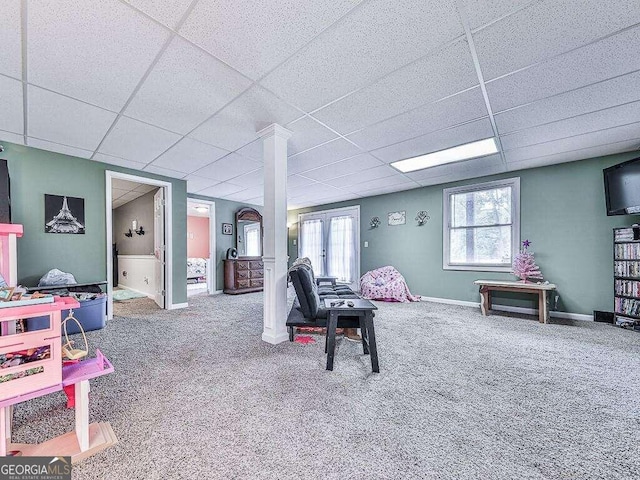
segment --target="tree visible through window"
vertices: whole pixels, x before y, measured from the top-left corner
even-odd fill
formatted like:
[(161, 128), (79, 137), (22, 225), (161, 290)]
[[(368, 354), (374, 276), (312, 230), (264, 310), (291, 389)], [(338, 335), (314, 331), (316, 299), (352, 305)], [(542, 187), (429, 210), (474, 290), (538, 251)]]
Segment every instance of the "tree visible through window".
[(445, 255), (444, 268), (471, 267), (497, 267), (492, 269), (510, 268), (515, 248), (519, 243), (519, 179), (510, 179), (503, 181), (448, 189), (444, 190), (445, 220), (444, 225)]

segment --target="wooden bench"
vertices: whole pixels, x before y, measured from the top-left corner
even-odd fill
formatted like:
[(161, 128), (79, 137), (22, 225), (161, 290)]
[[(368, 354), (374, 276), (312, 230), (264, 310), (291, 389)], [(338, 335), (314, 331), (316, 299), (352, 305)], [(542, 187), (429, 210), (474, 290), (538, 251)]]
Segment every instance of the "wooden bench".
[(475, 280), (474, 284), (478, 285), (481, 296), (481, 301), (480, 305), (482, 314), (486, 316), (492, 305), (491, 291), (507, 291), (534, 294), (538, 295), (539, 323), (547, 323), (549, 318), (549, 311), (548, 304), (550, 296), (548, 293), (556, 289), (555, 284), (550, 284), (524, 283), (520, 281)]

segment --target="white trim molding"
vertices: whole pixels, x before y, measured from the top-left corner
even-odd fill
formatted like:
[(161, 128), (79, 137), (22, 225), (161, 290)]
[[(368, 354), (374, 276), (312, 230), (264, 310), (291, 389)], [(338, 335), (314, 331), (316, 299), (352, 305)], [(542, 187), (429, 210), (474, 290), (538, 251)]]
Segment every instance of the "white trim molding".
[(167, 310), (175, 308), (172, 301), (173, 293), (173, 223), (172, 200), (172, 185), (170, 182), (108, 170), (106, 170), (105, 175), (106, 221), (106, 245), (107, 293), (108, 297), (107, 304), (107, 319), (113, 318), (113, 299), (112, 295), (113, 289), (113, 269), (112, 246), (113, 239), (112, 234), (113, 230), (112, 205), (112, 180), (115, 178), (143, 184), (156, 186), (164, 188), (165, 206), (165, 249), (167, 261), (165, 263), (165, 305)]
[[(446, 304), (462, 306), (476, 308), (480, 308), (480, 302), (465, 301), (436, 297), (421, 296), (421, 301)], [(514, 306), (500, 305), (494, 303), (492, 306), (492, 310), (532, 315), (538, 316), (538, 309)], [(564, 319), (586, 321), (593, 321), (592, 315), (574, 313), (557, 311), (550, 311), (550, 316), (552, 317)]]
[[(516, 254), (519, 250), (520, 244), (520, 177), (513, 177), (496, 181), (465, 185), (443, 189), (443, 251), (442, 264), (444, 270), (481, 271), (504, 272), (510, 272), (512, 267), (511, 263)], [(511, 210), (512, 214), (511, 223), (511, 261), (508, 265), (502, 264), (453, 264), (449, 262), (450, 256), (450, 241), (451, 223), (450, 196), (456, 194), (486, 190), (494, 189), (501, 187), (511, 187)]]
[(170, 304), (167, 310), (173, 310), (187, 308), (188, 306), (188, 302), (183, 302), (185, 303), (178, 303)]

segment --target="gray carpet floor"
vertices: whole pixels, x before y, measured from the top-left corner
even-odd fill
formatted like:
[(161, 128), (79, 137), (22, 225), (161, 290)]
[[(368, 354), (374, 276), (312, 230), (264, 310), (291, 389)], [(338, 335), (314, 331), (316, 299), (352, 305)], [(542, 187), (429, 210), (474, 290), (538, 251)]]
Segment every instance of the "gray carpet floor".
[[(91, 421), (110, 421), (120, 443), (73, 467), (75, 479), (392, 479), (552, 479), (639, 478), (640, 459), (640, 336), (636, 333), (589, 322), (542, 325), (533, 319), (496, 315), (482, 318), (478, 309), (429, 303), (380, 304), (376, 322), (381, 373), (372, 375), (369, 360), (358, 344), (339, 339), (334, 371), (326, 371), (322, 336), (314, 344), (284, 343), (274, 347), (261, 341), (262, 293), (236, 296), (191, 297), (189, 310), (161, 311), (147, 298), (117, 304), (117, 315), (103, 330), (89, 333), (90, 349), (100, 348), (115, 364), (116, 373), (91, 381)], [(14, 417), (15, 441), (40, 441), (73, 428), (73, 410), (65, 410), (62, 392), (18, 405)]]

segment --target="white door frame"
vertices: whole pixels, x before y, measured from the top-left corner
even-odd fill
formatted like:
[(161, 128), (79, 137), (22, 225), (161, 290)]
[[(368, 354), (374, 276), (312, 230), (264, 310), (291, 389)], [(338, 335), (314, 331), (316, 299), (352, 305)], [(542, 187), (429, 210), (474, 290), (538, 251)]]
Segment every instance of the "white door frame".
[(112, 254), (113, 235), (112, 202), (112, 180), (115, 178), (143, 184), (157, 186), (165, 189), (165, 244), (166, 248), (165, 275), (165, 309), (169, 310), (186, 306), (186, 304), (174, 305), (172, 298), (173, 276), (173, 260), (172, 253), (173, 247), (172, 234), (173, 230), (172, 225), (172, 184), (169, 182), (108, 170), (105, 171), (106, 187), (106, 223), (107, 257), (107, 292), (108, 296), (107, 307), (107, 318), (112, 320), (113, 314), (113, 261)]
[(187, 203), (195, 203), (209, 206), (209, 244), (210, 254), (207, 266), (207, 289), (209, 294), (221, 293), (216, 291), (217, 281), (217, 267), (216, 235), (215, 216), (215, 201), (204, 200), (188, 197), (187, 199)]
[(358, 286), (358, 292), (359, 290), (359, 283), (361, 272), (361, 258), (360, 251), (361, 253), (360, 238), (360, 225), (361, 221), (360, 210), (360, 205), (355, 205), (351, 206), (343, 207), (333, 209), (313, 211), (298, 214), (298, 225), (297, 244), (298, 252), (300, 251), (301, 229), (301, 225), (302, 219), (306, 216), (321, 214), (338, 214), (343, 211), (356, 210), (357, 218), (356, 238), (355, 240), (357, 263), (356, 261), (357, 269), (357, 278), (353, 280)]

